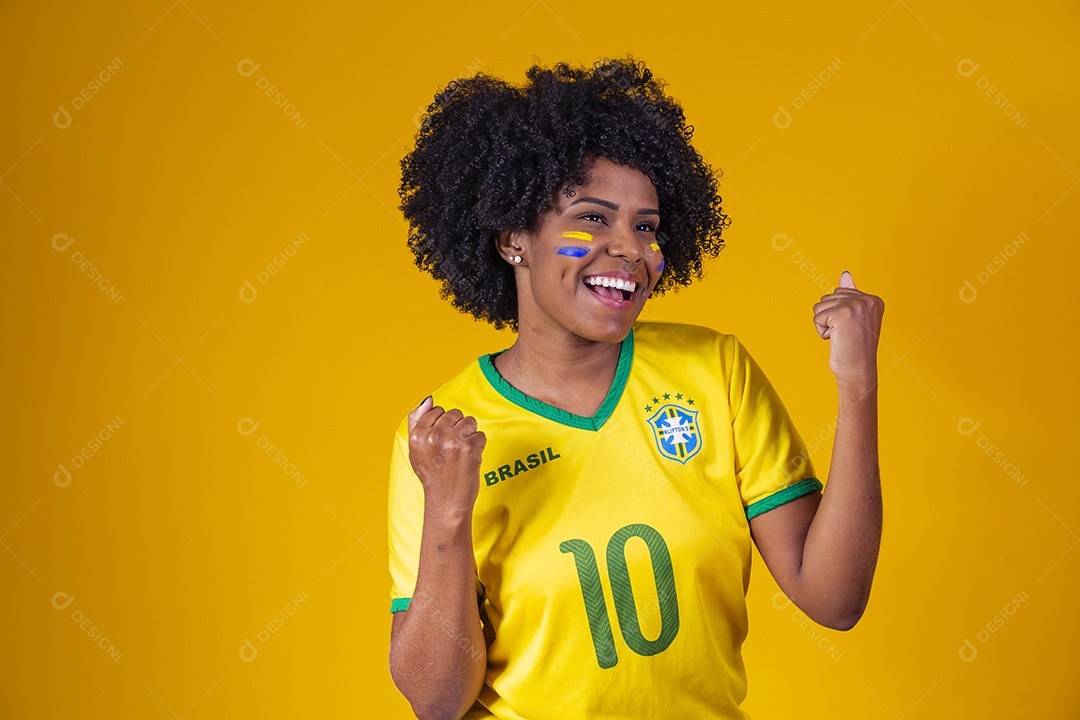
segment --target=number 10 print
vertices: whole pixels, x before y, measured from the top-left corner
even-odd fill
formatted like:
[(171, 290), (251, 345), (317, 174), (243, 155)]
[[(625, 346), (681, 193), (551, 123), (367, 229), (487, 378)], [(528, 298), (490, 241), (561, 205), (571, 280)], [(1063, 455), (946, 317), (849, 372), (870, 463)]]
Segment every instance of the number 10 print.
[[(607, 561), (609, 580), (617, 616), (623, 638), (630, 649), (642, 656), (656, 655), (666, 649), (676, 636), (679, 628), (679, 613), (671, 557), (666, 543), (657, 530), (645, 524), (630, 524), (616, 531), (609, 541), (607, 549)], [(605, 669), (615, 666), (618, 661), (611, 624), (593, 547), (584, 540), (572, 539), (561, 543), (560, 552), (573, 554), (583, 595), (585, 607), (599, 666)], [(651, 559), (661, 618), (661, 632), (655, 640), (647, 640), (641, 632), (638, 614), (626, 560), (625, 546), (629, 537), (639, 537), (646, 543)]]

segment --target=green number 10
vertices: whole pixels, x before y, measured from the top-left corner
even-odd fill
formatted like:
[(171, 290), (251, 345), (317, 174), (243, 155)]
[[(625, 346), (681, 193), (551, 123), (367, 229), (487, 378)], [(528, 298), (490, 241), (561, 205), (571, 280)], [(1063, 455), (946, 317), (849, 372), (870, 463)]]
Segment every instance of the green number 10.
[[(607, 549), (607, 564), (613, 599), (622, 635), (630, 649), (642, 656), (656, 655), (666, 649), (676, 636), (679, 628), (679, 613), (671, 557), (666, 543), (657, 530), (645, 524), (632, 524), (619, 529), (610, 539)], [(583, 540), (573, 539), (560, 543), (560, 552), (573, 554), (583, 595), (585, 607), (599, 666), (605, 669), (615, 666), (618, 661), (611, 625), (594, 551), (590, 544)], [(650, 555), (657, 592), (661, 621), (661, 631), (656, 639), (649, 641), (642, 634), (626, 561), (625, 546), (629, 537), (638, 537), (645, 541)]]

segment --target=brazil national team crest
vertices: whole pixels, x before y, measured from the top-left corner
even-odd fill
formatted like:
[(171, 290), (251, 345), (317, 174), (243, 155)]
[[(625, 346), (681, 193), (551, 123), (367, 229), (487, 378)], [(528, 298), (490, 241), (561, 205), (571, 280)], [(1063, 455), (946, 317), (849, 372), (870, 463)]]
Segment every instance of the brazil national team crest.
[(684, 464), (701, 450), (702, 439), (698, 423), (698, 410), (670, 403), (661, 405), (647, 421), (653, 430), (658, 449), (663, 456)]

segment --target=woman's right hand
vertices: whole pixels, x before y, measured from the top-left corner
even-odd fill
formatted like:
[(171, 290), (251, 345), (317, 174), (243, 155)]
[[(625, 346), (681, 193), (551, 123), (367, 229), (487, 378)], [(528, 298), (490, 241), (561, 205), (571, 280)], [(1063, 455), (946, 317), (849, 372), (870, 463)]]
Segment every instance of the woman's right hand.
[(434, 404), (430, 395), (416, 408), (408, 414), (409, 458), (412, 468), (423, 484), (425, 496), (425, 512), (465, 512), (470, 516), (479, 492), (482, 453), (486, 443), (486, 435), (478, 430), (476, 420), (457, 409), (444, 410)]

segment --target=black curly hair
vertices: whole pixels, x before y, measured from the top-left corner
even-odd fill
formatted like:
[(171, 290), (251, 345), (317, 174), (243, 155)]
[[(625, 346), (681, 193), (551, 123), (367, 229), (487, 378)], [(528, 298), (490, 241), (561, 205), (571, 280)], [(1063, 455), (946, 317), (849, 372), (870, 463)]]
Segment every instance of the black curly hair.
[(701, 278), (703, 258), (717, 256), (724, 246), (721, 233), (731, 222), (721, 209), (718, 176), (691, 145), (693, 126), (687, 125), (682, 107), (663, 92), (664, 85), (645, 65), (628, 57), (597, 61), (592, 68), (573, 68), (562, 62), (547, 70), (536, 64), (527, 70), (528, 84), (518, 88), (482, 72), (451, 82), (437, 94), (423, 117), (415, 148), (401, 160), (400, 208), (410, 225), (408, 241), (418, 267), (444, 283), (440, 294), (460, 310), (501, 328), (507, 325), (517, 331), (517, 292), (513, 268), (500, 257), (494, 240), (498, 231), (518, 228), (535, 229), (540, 216), (550, 208), (557, 191), (573, 196), (573, 186), (586, 182), (581, 175), (592, 159), (599, 156), (643, 172), (655, 186), (662, 215), (656, 236), (664, 255), (665, 269), (653, 292), (658, 295)]

